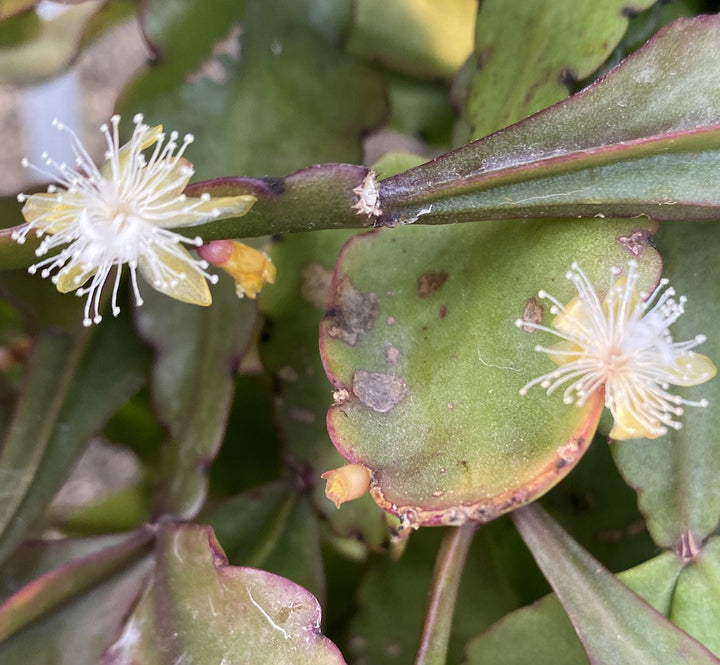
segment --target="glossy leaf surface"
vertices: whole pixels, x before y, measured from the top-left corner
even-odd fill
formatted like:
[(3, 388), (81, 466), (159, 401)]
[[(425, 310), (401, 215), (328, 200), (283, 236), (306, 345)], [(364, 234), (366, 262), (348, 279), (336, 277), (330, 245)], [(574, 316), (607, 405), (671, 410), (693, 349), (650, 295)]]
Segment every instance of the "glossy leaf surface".
[(122, 636), (108, 652), (107, 663), (117, 665), (141, 662), (147, 665), (169, 665), (184, 659), (197, 665), (238, 665), (248, 663), (281, 665), (302, 662), (311, 665), (342, 665), (344, 661), (337, 648), (319, 632), (320, 609), (316, 599), (309, 593), (289, 580), (257, 569), (231, 567), (209, 527), (185, 525), (165, 525), (159, 530), (154, 579), (130, 619)]
[[(615, 578), (564, 532), (560, 526), (536, 504), (514, 513), (513, 520), (544, 574), (555, 590), (577, 633), (592, 664), (610, 662), (621, 664), (627, 663), (676, 661), (701, 665), (708, 665), (720, 662), (708, 649), (681, 630)], [(590, 596), (594, 599), (592, 603), (586, 602)]]
[(534, 216), (620, 216), (646, 214), (657, 219), (713, 219), (719, 216), (720, 165), (720, 70), (716, 46), (720, 33), (720, 17), (704, 16), (674, 22), (598, 82), (570, 98), (519, 123), (379, 184), (384, 225), (411, 223), (420, 218), (423, 224)]

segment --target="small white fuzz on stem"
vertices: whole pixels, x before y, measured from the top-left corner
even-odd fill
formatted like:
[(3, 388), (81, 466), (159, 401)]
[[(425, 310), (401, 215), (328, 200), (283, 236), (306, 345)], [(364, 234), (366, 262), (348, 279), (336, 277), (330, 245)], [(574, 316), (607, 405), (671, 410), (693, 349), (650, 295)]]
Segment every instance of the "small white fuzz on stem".
[(352, 208), (356, 210), (358, 215), (364, 215), (370, 217), (379, 217), (382, 213), (380, 205), (380, 200), (379, 191), (377, 183), (376, 174), (371, 169), (368, 173), (361, 184), (357, 187), (353, 189), (353, 193), (357, 195), (358, 199)]

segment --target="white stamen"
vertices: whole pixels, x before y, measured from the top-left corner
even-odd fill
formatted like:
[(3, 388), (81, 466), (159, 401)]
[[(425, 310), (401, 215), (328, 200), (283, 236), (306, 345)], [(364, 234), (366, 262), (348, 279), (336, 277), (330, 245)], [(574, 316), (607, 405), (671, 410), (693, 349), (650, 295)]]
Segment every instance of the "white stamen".
[[(21, 245), (31, 230), (44, 239), (36, 251), (38, 257), (60, 248), (58, 253), (31, 266), (29, 272), (39, 272), (57, 284), (64, 280), (63, 290), (70, 286), (86, 299), (83, 324), (89, 325), (100, 321), (101, 292), (110, 274), (115, 271), (111, 296), (111, 311), (116, 317), (120, 310), (117, 302), (122, 268), (127, 263), (131, 277), (131, 289), (137, 306), (142, 304), (137, 278), (138, 270), (152, 284), (158, 286), (170, 295), (193, 275), (215, 282), (213, 276), (206, 272), (207, 263), (192, 257), (182, 246), (196, 247), (202, 244), (200, 237), (189, 238), (169, 230), (174, 227), (192, 225), (220, 216), (224, 211), (215, 207), (209, 208), (210, 194), (188, 199), (182, 192), (194, 169), (182, 156), (195, 137), (186, 134), (178, 147), (178, 132), (172, 131), (167, 139), (162, 132), (145, 124), (141, 113), (134, 116), (135, 128), (128, 143), (121, 147), (119, 137), (120, 117), (116, 115), (100, 128), (106, 140), (106, 162), (101, 170), (95, 165), (75, 133), (61, 122), (55, 121), (53, 125), (68, 135), (75, 159), (72, 165), (57, 162), (45, 153), (41, 158), (49, 170), (39, 169), (23, 158), (22, 166), (38, 171), (54, 181), (43, 195), (19, 195), (28, 224), (11, 235)], [(48, 194), (56, 198), (49, 205)]]
[(534, 348), (555, 359), (560, 366), (521, 387), (520, 394), (525, 395), (532, 386), (539, 385), (549, 394), (562, 387), (563, 402), (581, 406), (596, 392), (604, 387), (605, 403), (616, 419), (616, 430), (625, 438), (636, 436), (660, 437), (670, 427), (678, 430), (682, 425), (672, 417), (681, 416), (684, 410), (678, 405), (707, 407), (707, 400), (692, 401), (667, 392), (670, 385), (698, 385), (715, 375), (715, 369), (709, 359), (694, 353), (693, 349), (705, 341), (704, 334), (683, 342), (673, 342), (669, 328), (684, 312), (685, 297), (676, 298), (674, 289), (667, 287), (669, 281), (663, 278), (649, 296), (637, 292), (637, 263), (630, 260), (624, 284), (618, 279), (619, 269), (611, 270), (610, 286), (603, 302), (581, 268), (575, 262), (566, 276), (575, 286), (578, 296), (567, 308), (543, 290), (538, 297), (551, 302), (550, 313), (559, 319), (550, 327), (530, 321), (518, 320), (515, 325), (524, 329), (549, 333), (561, 339), (563, 343), (557, 348), (538, 345)]

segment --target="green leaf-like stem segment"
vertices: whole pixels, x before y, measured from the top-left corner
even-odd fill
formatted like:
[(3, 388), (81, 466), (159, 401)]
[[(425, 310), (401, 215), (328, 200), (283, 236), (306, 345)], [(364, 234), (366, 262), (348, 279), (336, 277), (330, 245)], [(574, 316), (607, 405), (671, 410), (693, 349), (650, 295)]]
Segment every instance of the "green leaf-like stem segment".
[(696, 665), (711, 665), (720, 662), (710, 651), (683, 631), (626, 587), (576, 542), (538, 505), (530, 505), (512, 514), (514, 523), (561, 602), (586, 650), (590, 663), (634, 664), (639, 663), (686, 663)]
[[(410, 223), (434, 224), (526, 217), (648, 216), (660, 220), (717, 219), (720, 215), (720, 69), (716, 45), (720, 36), (720, 17), (704, 16), (674, 22), (605, 77), (574, 96), (505, 129), (379, 183), (379, 214), (373, 219), (359, 218), (362, 222), (384, 227)], [(266, 233), (359, 226), (351, 206), (357, 202), (356, 188), (361, 186), (367, 172), (357, 167), (327, 165), (301, 170), (285, 179), (272, 181), (272, 195), (257, 191), (270, 181), (218, 180), (205, 187), (213, 194), (252, 193), (261, 199), (241, 222), (234, 220), (206, 226), (199, 230), (239, 236)]]
[[(681, 131), (591, 148), (534, 161), (515, 163), (494, 170), (484, 170), (475, 162), (485, 145), (483, 140), (379, 183), (383, 214), (376, 225), (389, 226), (411, 223), (436, 224), (494, 219), (557, 217), (631, 217), (643, 215), (659, 220), (710, 220), (720, 218), (720, 197), (714, 194), (720, 184), (720, 177), (716, 172), (720, 166), (720, 124), (691, 131)], [(445, 173), (453, 171), (452, 162), (460, 162), (468, 174), (445, 179)], [(708, 190), (698, 188), (698, 182), (708, 183)]]
[[(27, 530), (57, 491), (90, 438), (101, 429), (110, 416), (136, 392), (144, 382), (148, 358), (147, 350), (128, 331), (125, 319), (107, 321), (106, 326), (74, 336), (56, 331), (41, 335), (35, 345), (12, 423), (5, 439), (0, 457), (0, 474), (6, 494), (0, 512), (0, 560), (5, 558), (22, 539)], [(102, 381), (107, 381), (105, 389), (98, 389)]]
[[(365, 167), (342, 164), (326, 164), (304, 168), (284, 178), (225, 177), (189, 185), (187, 194), (235, 195), (251, 193), (259, 199), (245, 217), (212, 222), (188, 228), (188, 233), (208, 240), (336, 228), (387, 227), (413, 223), (438, 224), (495, 219), (551, 217), (630, 217), (645, 215), (658, 220), (711, 220), (720, 218), (720, 63), (716, 46), (720, 37), (720, 16), (703, 16), (674, 22), (598, 82), (570, 98), (509, 127), (379, 183), (378, 215), (357, 214), (358, 193), (369, 173)], [(0, 266), (7, 268), (29, 264), (33, 242), (17, 248), (8, 230), (0, 232)]]
[[(44, 615), (56, 610), (74, 597), (85, 593), (104, 580), (122, 571), (148, 553), (152, 537), (151, 528), (142, 528), (125, 536), (90, 539), (78, 545), (89, 547), (96, 542), (97, 551), (90, 551), (46, 571), (19, 589), (0, 605), (0, 641), (5, 640), (25, 626)], [(48, 545), (39, 541), (30, 541), (25, 544), (27, 561), (33, 561), (33, 551)], [(59, 548), (71, 546), (70, 541), (54, 541)]]

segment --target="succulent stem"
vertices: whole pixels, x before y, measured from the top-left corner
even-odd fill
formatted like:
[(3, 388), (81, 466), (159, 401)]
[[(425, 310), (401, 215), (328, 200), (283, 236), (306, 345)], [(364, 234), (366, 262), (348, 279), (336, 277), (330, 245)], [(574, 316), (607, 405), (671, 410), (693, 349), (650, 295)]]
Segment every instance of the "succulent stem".
[(478, 524), (474, 522), (469, 522), (460, 527), (450, 527), (445, 531), (437, 557), (434, 570), (430, 597), (416, 658), (415, 665), (445, 665), (455, 605), (460, 581), (469, 549)]

